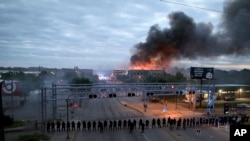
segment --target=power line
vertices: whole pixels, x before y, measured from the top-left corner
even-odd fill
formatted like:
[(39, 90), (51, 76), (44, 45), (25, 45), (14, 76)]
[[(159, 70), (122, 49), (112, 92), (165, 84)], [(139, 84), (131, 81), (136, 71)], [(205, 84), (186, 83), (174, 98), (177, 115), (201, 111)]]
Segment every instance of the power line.
[[(160, 0), (160, 1), (172, 4), (184, 6), (189, 7), (200, 9), (214, 12), (218, 13), (222, 13), (231, 15), (235, 15), (236, 13), (233, 13), (222, 11), (212, 9), (201, 7), (196, 6), (182, 3), (175, 2), (166, 0)], [(238, 15), (248, 17), (250, 16), (245, 14), (239, 13), (236, 14), (240, 14)]]
[(224, 13), (225, 12), (221, 11), (205, 8), (203, 7), (199, 7), (191, 5), (180, 3), (170, 1), (164, 0), (160, 0), (160, 1), (172, 4), (185, 6), (188, 7), (196, 8), (209, 11), (220, 13)]

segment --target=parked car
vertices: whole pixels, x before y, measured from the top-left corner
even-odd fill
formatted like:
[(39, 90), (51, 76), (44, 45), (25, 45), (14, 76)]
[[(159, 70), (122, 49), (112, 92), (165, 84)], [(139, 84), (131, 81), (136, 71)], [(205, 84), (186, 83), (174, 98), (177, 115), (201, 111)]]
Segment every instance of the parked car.
[(235, 96), (231, 95), (226, 95), (228, 96), (224, 96), (224, 100), (227, 101), (234, 101), (235, 100)]
[(150, 101), (153, 103), (157, 103), (161, 100), (157, 97), (153, 97), (149, 99), (151, 100)]
[[(182, 101), (185, 103), (191, 103), (189, 102), (193, 103), (194, 100), (192, 99), (188, 100), (190, 99), (183, 99)], [(200, 102), (200, 98), (198, 96), (196, 99), (196, 103), (199, 102)]]
[(250, 110), (250, 104), (244, 103), (239, 103), (241, 104), (237, 104), (236, 108), (238, 109), (236, 110)]

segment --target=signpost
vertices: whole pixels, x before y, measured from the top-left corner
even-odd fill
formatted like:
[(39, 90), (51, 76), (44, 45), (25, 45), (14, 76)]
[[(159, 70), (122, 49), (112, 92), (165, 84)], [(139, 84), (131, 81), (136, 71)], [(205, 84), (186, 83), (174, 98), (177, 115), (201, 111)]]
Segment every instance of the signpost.
[(209, 68), (195, 67), (191, 67), (190, 71), (190, 75), (191, 79), (213, 79), (214, 74), (214, 70), (213, 68)]
[[(190, 72), (190, 78), (193, 79), (199, 79), (200, 81), (200, 86), (201, 86), (200, 90), (202, 90), (202, 80), (205, 79), (209, 80), (209, 84), (210, 82), (210, 80), (214, 78), (214, 69), (212, 68), (195, 67), (191, 67)], [(200, 95), (200, 108), (202, 104), (202, 95)], [(210, 105), (209, 106), (210, 108)]]

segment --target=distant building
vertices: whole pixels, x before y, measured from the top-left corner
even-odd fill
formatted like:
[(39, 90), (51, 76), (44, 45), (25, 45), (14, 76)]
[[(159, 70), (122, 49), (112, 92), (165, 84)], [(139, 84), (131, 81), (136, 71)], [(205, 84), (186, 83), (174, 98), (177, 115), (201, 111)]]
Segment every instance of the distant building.
[[(20, 103), (23, 98), (21, 96), (21, 90), (20, 81), (12, 80), (5, 80), (1, 90), (2, 90), (2, 100), (3, 108), (17, 107), (20, 106)], [(2, 80), (0, 80), (0, 81), (4, 81)]]
[(83, 77), (91, 79), (93, 78), (93, 69), (79, 69), (79, 74), (82, 78)]
[(138, 81), (136, 82), (140, 82), (142, 81), (146, 78), (150, 76), (164, 76), (165, 72), (164, 70), (128, 70), (128, 75), (129, 79), (134, 80)]
[(99, 76), (95, 75), (94, 76), (93, 69), (79, 69), (79, 73), (80, 77), (88, 78), (90, 81), (94, 82), (94, 83), (98, 81), (98, 77)]
[(116, 77), (120, 75), (127, 75), (127, 70), (114, 70), (113, 72), (113, 76)]
[(161, 77), (165, 76), (166, 72), (163, 70), (114, 70), (112, 75), (112, 79), (113, 81), (117, 81), (118, 84), (118, 81), (129, 82), (143, 82), (147, 77), (152, 76), (157, 76)]

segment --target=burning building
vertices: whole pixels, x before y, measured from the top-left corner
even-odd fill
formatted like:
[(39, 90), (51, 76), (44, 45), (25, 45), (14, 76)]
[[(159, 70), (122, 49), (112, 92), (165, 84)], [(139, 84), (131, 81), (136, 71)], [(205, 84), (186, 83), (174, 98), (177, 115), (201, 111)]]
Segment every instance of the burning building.
[(164, 70), (128, 70), (128, 78), (132, 80), (135, 80), (137, 82), (143, 82), (144, 79), (151, 76), (164, 76), (165, 72)]
[(124, 81), (129, 80), (131, 82), (138, 82), (136, 83), (144, 82), (145, 79), (149, 77), (164, 77), (166, 73), (165, 70), (151, 70), (135, 69), (132, 69), (128, 70), (114, 70), (113, 73), (113, 79), (115, 80), (119, 80), (119, 78)]
[(168, 15), (170, 28), (161, 29), (158, 25), (154, 25), (150, 27), (146, 41), (138, 43), (134, 46), (135, 51), (134, 52), (130, 59), (131, 69), (164, 69), (170, 67), (174, 61), (185, 59), (193, 60), (199, 58), (213, 58), (221, 56), (230, 56), (228, 55), (237, 56), (248, 55), (250, 52), (250, 29), (248, 26), (250, 23), (250, 4), (249, 0), (233, 0), (225, 2), (221, 26), (219, 31), (214, 31), (212, 23), (197, 23), (189, 16), (182, 12), (174, 12)]

